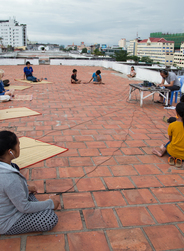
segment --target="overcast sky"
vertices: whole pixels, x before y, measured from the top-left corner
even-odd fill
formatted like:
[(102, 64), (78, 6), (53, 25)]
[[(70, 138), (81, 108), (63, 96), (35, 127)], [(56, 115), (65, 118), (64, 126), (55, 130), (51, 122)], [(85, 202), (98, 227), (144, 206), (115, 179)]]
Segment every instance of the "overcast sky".
[(40, 43), (54, 43), (66, 45), (73, 43), (79, 45), (82, 40), (86, 45), (90, 45), (94, 43), (104, 43), (108, 45), (116, 45), (121, 38), (125, 38), (128, 40), (134, 39), (137, 35), (137, 31), (141, 39), (148, 38), (151, 32), (178, 33), (184, 33), (184, 0), (98, 0), (23, 0), (0, 0), (0, 6), (1, 12), (0, 19), (3, 20), (16, 17), (17, 22), (27, 24), (27, 31), (28, 39), (32, 41), (36, 41)]

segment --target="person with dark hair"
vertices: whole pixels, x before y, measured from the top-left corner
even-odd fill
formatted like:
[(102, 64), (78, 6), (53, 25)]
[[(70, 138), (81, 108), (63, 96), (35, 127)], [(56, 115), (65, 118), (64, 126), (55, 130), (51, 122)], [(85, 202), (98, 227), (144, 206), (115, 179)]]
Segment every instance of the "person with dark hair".
[(90, 83), (93, 79), (93, 84), (106, 84), (102, 82), (101, 72), (102, 71), (98, 70), (94, 73), (93, 73), (92, 77), (88, 83)]
[[(167, 117), (165, 116), (163, 116), (163, 121), (167, 123), (171, 123), (176, 121), (176, 117), (171, 117), (167, 119)], [(184, 94), (183, 94), (180, 99), (180, 102), (184, 102)]]
[(132, 78), (136, 76), (136, 73), (133, 65), (131, 68), (130, 74), (127, 75), (127, 77)]
[[(157, 86), (162, 87), (164, 87), (170, 90), (171, 91), (175, 91), (180, 89), (181, 85), (179, 80), (174, 72), (169, 72), (166, 70), (160, 70), (160, 74), (162, 78), (162, 82)], [(163, 98), (160, 94), (160, 101), (156, 101), (155, 103), (162, 103), (163, 105)], [(169, 92), (169, 100), (171, 96), (171, 92)], [(167, 83), (164, 82), (166, 81)], [(163, 92), (164, 94), (164, 91)]]
[(181, 167), (182, 165), (182, 160), (184, 160), (184, 102), (181, 102), (176, 105), (176, 110), (177, 120), (174, 122), (170, 123), (170, 124), (168, 128), (169, 142), (165, 145), (161, 145), (160, 150), (158, 151), (154, 148), (152, 152), (154, 154), (160, 157), (164, 155), (164, 154), (166, 151), (169, 155), (170, 156), (168, 160), (170, 165), (174, 165), (177, 167)]
[(77, 70), (75, 69), (73, 69), (73, 74), (71, 76), (71, 84), (81, 84), (81, 80), (78, 80), (77, 77)]
[(44, 79), (43, 78), (39, 79), (35, 77), (32, 75), (33, 71), (33, 69), (30, 65), (30, 63), (28, 60), (26, 63), (26, 67), (24, 67), (24, 73), (23, 80), (27, 79), (29, 81), (36, 82), (40, 82)]
[(58, 209), (59, 203), (53, 195), (52, 198), (45, 201), (38, 201), (34, 195), (38, 190), (33, 186), (28, 186), (25, 178), (19, 171), (19, 167), (11, 162), (14, 159), (19, 157), (20, 151), (19, 140), (16, 135), (12, 132), (8, 131), (0, 131), (0, 234), (5, 234), (10, 235), (19, 234), (38, 231), (48, 231), (52, 229), (58, 222), (58, 218), (53, 210)]

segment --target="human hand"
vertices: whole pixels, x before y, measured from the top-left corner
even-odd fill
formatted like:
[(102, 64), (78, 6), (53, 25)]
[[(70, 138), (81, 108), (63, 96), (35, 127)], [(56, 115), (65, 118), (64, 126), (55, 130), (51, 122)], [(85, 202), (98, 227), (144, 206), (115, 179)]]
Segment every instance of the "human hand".
[(37, 192), (37, 188), (34, 186), (28, 186), (29, 193), (31, 193), (36, 194)]
[(52, 195), (48, 197), (53, 201), (54, 205), (54, 210), (55, 210), (59, 207), (60, 203), (58, 200), (57, 196), (56, 195)]

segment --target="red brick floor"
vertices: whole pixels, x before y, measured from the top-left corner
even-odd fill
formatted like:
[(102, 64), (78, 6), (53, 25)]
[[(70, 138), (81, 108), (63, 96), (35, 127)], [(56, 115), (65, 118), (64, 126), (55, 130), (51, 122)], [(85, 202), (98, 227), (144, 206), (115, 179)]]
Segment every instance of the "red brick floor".
[[(78, 69), (78, 78), (87, 81), (97, 69), (96, 67), (88, 67), (64, 66), (33, 66), (36, 77), (45, 77), (54, 84), (45, 84), (33, 85), (30, 89), (15, 92), (19, 94), (33, 94), (33, 101), (13, 101), (6, 103), (0, 103), (0, 109), (15, 107), (27, 107), (41, 113), (41, 115), (12, 119), (1, 121), (1, 129), (13, 130), (18, 136), (27, 136), (68, 148), (67, 152), (33, 165), (21, 171), (30, 184), (37, 185), (39, 193), (36, 197), (40, 200), (48, 199), (48, 193), (58, 193), (61, 205), (56, 212), (59, 218), (58, 224), (52, 231), (43, 233), (32, 233), (15, 236), (0, 236), (0, 251), (30, 251), (34, 250), (55, 251), (110, 251), (130, 250), (134, 251), (161, 250), (184, 250), (184, 168), (177, 169), (168, 165), (167, 156), (160, 158), (151, 154), (153, 148), (167, 142), (167, 124), (162, 121), (163, 116), (173, 116), (175, 112), (171, 110), (164, 110), (162, 105), (153, 103), (150, 98), (146, 99), (141, 109), (137, 100), (139, 96), (138, 92), (132, 93), (133, 101), (128, 102), (129, 83), (135, 82), (119, 76), (113, 70), (101, 68), (103, 80), (106, 84), (101, 86), (91, 84), (85, 85), (70, 85), (70, 77), (73, 67)], [(5, 71), (5, 78), (10, 79), (12, 85), (26, 85), (14, 81), (14, 78), (21, 78), (23, 74), (23, 66), (1, 66)], [(71, 188), (69, 192), (64, 192)]]

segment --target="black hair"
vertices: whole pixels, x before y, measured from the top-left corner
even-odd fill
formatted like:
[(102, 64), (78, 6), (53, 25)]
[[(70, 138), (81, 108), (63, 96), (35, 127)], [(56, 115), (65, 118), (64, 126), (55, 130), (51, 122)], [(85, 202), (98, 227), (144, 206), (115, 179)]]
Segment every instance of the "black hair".
[(130, 67), (134, 69), (134, 66), (132, 66)]
[(73, 69), (73, 73), (77, 72), (77, 70), (75, 69)]
[(6, 151), (10, 149), (14, 149), (18, 141), (17, 142), (17, 137), (13, 132), (4, 130), (5, 131), (0, 131), (0, 156), (3, 156), (6, 152)]
[(180, 102), (184, 102), (184, 94), (183, 94), (180, 99)]
[(176, 111), (178, 115), (182, 118), (183, 125), (184, 127), (184, 102), (181, 102), (177, 104), (176, 107)]
[(29, 60), (28, 62), (27, 60), (26, 65), (30, 64)]
[(161, 69), (160, 72), (161, 73), (165, 74), (167, 76), (168, 75), (168, 71), (165, 69)]
[(99, 70), (97, 70), (96, 73), (98, 75), (102, 72)]

